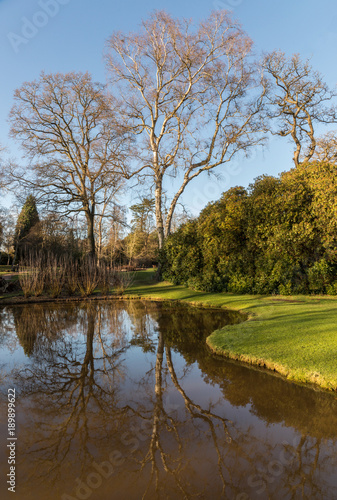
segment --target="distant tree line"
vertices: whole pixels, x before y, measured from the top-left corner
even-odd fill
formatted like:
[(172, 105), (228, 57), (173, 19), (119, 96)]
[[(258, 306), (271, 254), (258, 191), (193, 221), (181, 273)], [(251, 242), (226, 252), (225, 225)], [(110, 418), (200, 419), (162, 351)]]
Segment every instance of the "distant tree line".
[[(63, 218), (57, 213), (49, 212), (40, 216), (36, 204), (36, 198), (32, 195), (28, 195), (17, 217), (10, 215), (8, 210), (0, 214), (0, 242), (4, 250), (0, 254), (0, 264), (4, 265), (9, 264), (16, 265), (37, 254), (47, 257), (61, 257), (66, 256), (76, 261), (80, 261), (89, 254), (85, 219)], [(100, 219), (95, 237), (96, 247), (95, 251), (97, 259), (113, 267), (129, 266), (136, 267), (150, 267), (158, 261), (158, 240), (153, 219), (153, 212), (154, 200), (145, 198), (138, 203), (130, 207), (132, 215), (131, 225), (127, 225), (124, 207), (116, 207), (111, 217)], [(6, 221), (10, 221), (11, 226), (7, 228)]]
[(320, 293), (337, 294), (337, 164), (322, 162), (302, 164), (278, 177), (260, 176), (247, 190), (242, 187), (236, 187), (224, 192), (220, 200), (205, 207), (198, 218), (183, 225), (167, 239), (164, 250), (164, 277), (176, 284), (185, 284), (196, 290), (265, 294), (295, 294)]

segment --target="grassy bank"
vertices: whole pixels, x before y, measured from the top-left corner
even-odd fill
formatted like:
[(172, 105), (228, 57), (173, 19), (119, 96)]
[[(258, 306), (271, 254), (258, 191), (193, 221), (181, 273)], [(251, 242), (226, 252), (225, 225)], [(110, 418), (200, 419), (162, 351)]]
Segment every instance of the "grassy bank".
[(11, 271), (12, 266), (8, 265), (0, 265), (0, 275), (7, 274), (9, 274)]
[(292, 297), (270, 296), (236, 295), (221, 293), (206, 293), (194, 291), (182, 286), (176, 286), (166, 282), (156, 283), (151, 282), (152, 274), (149, 270), (138, 274), (137, 280), (125, 295), (144, 298), (176, 300), (197, 304), (240, 310), (247, 314), (249, 320), (237, 325), (227, 326), (213, 333), (207, 340), (207, 344), (215, 353), (273, 370), (294, 381), (304, 383), (312, 383), (329, 390), (337, 390), (337, 367), (336, 363), (337, 347), (337, 298), (324, 296), (296, 296)]

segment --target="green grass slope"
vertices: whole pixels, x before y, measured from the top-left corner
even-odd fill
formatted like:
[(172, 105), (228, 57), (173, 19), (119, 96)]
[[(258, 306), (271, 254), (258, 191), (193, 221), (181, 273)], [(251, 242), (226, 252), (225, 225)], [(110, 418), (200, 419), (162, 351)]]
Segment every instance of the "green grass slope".
[(337, 298), (322, 296), (296, 296), (292, 297), (270, 296), (235, 295), (223, 293), (206, 293), (193, 291), (183, 286), (176, 286), (166, 282), (152, 283), (152, 271), (145, 271), (138, 274), (133, 286), (127, 291), (126, 295), (161, 300), (178, 300), (195, 304), (239, 310), (247, 314), (248, 320), (239, 324), (224, 327), (210, 335), (207, 340), (208, 347), (215, 353), (273, 370), (294, 381), (304, 383), (312, 383), (329, 390), (337, 390)]

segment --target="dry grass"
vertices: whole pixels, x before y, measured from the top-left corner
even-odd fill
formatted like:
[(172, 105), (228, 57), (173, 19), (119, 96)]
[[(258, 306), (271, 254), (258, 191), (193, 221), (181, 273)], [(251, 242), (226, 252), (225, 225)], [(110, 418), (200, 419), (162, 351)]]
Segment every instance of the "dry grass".
[(46, 276), (45, 287), (47, 292), (51, 297), (55, 298), (61, 295), (63, 289), (66, 281), (66, 264), (64, 258), (59, 259), (54, 256), (48, 256), (46, 263)]
[(35, 297), (46, 294), (53, 298), (58, 297), (62, 295), (71, 296), (79, 294), (84, 297), (88, 297), (96, 291), (100, 291), (103, 295), (107, 295), (113, 291), (118, 295), (123, 295), (133, 282), (135, 273), (118, 271), (110, 267), (104, 262), (97, 263), (95, 259), (88, 256), (78, 262), (69, 257), (44, 256), (41, 254), (33, 254), (20, 263), (19, 281), (25, 297)]
[(19, 282), (25, 297), (34, 296), (38, 296), (42, 295), (45, 286), (46, 278), (46, 271), (41, 255), (31, 255), (24, 260), (20, 265)]
[(100, 274), (99, 270), (97, 266), (96, 260), (90, 257), (87, 257), (81, 261), (79, 268), (78, 279), (78, 288), (81, 296), (85, 297), (91, 295), (98, 286), (100, 281)]

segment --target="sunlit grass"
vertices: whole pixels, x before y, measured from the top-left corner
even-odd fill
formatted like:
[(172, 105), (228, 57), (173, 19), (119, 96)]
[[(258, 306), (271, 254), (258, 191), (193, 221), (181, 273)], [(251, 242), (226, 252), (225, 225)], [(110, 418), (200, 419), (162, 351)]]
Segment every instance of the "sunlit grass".
[(8, 265), (9, 266), (5, 265), (0, 265), (0, 275), (5, 274), (10, 274), (11, 272), (11, 270), (12, 266)]
[(296, 296), (292, 297), (243, 295), (235, 295), (223, 293), (211, 293), (197, 292), (182, 286), (176, 286), (166, 282), (151, 283), (152, 271), (148, 271), (147, 284), (143, 273), (142, 280), (137, 280), (125, 294), (144, 298), (178, 300), (196, 304), (240, 310), (248, 314), (248, 321), (235, 325), (227, 326), (213, 333), (207, 340), (209, 346), (215, 353), (257, 365), (264, 366), (281, 374), (291, 380), (306, 383), (313, 383), (330, 390), (337, 390), (337, 367), (336, 363), (337, 349), (337, 298), (325, 296)]

